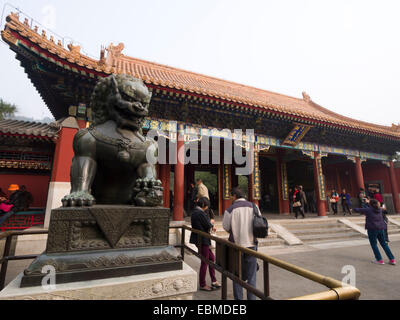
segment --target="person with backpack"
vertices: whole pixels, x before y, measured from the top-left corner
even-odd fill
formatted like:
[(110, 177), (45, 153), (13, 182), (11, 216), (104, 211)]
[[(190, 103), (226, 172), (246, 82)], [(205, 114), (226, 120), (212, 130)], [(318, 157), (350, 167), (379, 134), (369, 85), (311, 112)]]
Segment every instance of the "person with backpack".
[(391, 251), (385, 239), (385, 235), (384, 230), (387, 228), (380, 203), (374, 199), (370, 199), (370, 207), (366, 208), (360, 208), (354, 209), (355, 212), (363, 214), (366, 216), (366, 223), (365, 228), (368, 232), (368, 236), (372, 250), (373, 250), (376, 260), (371, 262), (378, 264), (383, 265), (385, 264), (383, 260), (377, 244), (378, 241), (389, 259), (389, 264), (396, 265), (396, 261), (394, 256)]
[[(233, 201), (233, 205), (225, 211), (223, 222), (223, 227), (230, 235), (228, 240), (238, 245), (256, 251), (258, 250), (258, 242), (253, 233), (253, 227), (255, 208), (259, 210), (257, 206), (246, 200), (244, 192), (239, 187), (233, 189), (231, 193)], [(256, 288), (257, 264), (257, 258), (243, 254), (242, 261), (242, 278), (247, 280), (248, 284)], [(234, 282), (233, 287), (234, 296), (235, 300), (243, 300), (243, 287)], [(247, 290), (247, 300), (256, 300), (256, 296)]]

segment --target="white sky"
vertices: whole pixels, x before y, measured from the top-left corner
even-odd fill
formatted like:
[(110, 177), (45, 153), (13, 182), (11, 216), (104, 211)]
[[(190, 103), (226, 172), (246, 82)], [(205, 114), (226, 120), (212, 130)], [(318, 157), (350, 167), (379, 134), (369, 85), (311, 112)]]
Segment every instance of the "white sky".
[[(296, 97), (302, 97), (302, 91), (306, 91), (315, 102), (335, 112), (360, 120), (387, 125), (400, 122), (400, 1), (347, 1), (295, 0), (291, 1), (177, 0), (129, 0), (97, 1), (87, 0), (7, 0), (17, 7), (62, 36), (71, 38), (82, 45), (84, 51), (98, 59), (101, 45), (125, 43), (124, 54), (131, 56), (217, 77)], [(18, 105), (22, 115), (38, 119), (51, 114), (6, 44), (0, 42), (0, 98)], [(0, 0), (1, 9), (6, 1)]]

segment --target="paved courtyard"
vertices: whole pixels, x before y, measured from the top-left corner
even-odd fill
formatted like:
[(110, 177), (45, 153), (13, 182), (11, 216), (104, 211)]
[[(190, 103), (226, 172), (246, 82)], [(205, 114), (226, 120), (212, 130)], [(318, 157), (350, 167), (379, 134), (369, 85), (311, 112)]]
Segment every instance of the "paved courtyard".
[[(396, 266), (387, 265), (383, 266), (372, 264), (373, 255), (367, 239), (306, 245), (281, 248), (277, 247), (266, 247), (260, 248), (260, 252), (318, 273), (341, 281), (347, 275), (341, 272), (346, 265), (354, 266), (356, 273), (356, 286), (361, 292), (360, 300), (400, 300), (400, 265)], [(271, 297), (275, 299), (285, 299), (324, 291), (328, 288), (271, 265), (270, 266), (270, 287)], [(7, 284), (12, 280), (29, 265), (31, 261), (16, 261), (9, 263), (9, 268), (7, 274)], [(193, 297), (197, 300), (221, 300), (221, 290), (210, 292), (198, 291)], [(390, 246), (396, 258), (400, 259), (400, 235), (393, 235), (391, 239)], [(199, 270), (200, 263), (198, 258), (186, 253), (185, 260), (195, 271)], [(258, 289), (263, 290), (262, 263), (259, 263), (261, 269), (258, 273)], [(228, 299), (233, 299), (232, 282), (228, 279)], [(216, 272), (218, 280), (220, 280), (220, 274)], [(387, 260), (381, 248), (385, 261)], [(207, 276), (208, 284), (211, 279)]]
[[(356, 286), (361, 292), (360, 300), (400, 300), (400, 265), (392, 266), (387, 264), (383, 266), (372, 264), (373, 254), (367, 240), (357, 240), (338, 243), (328, 243), (317, 245), (285, 249), (271, 248), (260, 248), (261, 252), (326, 276), (342, 281), (346, 274), (342, 272), (343, 268), (349, 265), (354, 266), (356, 273)], [(270, 266), (270, 287), (271, 297), (275, 299), (285, 299), (325, 291), (325, 287), (274, 266)], [(201, 291), (195, 294), (195, 299), (204, 300), (219, 300), (222, 293), (218, 290), (210, 293)], [(390, 246), (395, 256), (400, 258), (400, 237), (392, 238)], [(185, 260), (194, 270), (199, 270), (199, 259), (191, 255), (187, 255)], [(262, 263), (259, 262), (261, 269), (258, 273), (258, 289), (263, 290)], [(232, 286), (232, 281), (228, 280), (228, 299), (233, 299)], [(387, 260), (382, 249), (380, 250), (386, 262)], [(221, 276), (217, 271), (218, 280)], [(210, 281), (207, 274), (207, 281)]]

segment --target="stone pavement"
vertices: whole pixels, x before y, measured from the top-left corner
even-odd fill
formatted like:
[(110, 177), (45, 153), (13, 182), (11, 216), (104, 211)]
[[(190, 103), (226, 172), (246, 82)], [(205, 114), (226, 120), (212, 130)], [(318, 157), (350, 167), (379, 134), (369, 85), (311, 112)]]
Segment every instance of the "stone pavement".
[[(314, 272), (331, 277), (340, 281), (345, 277), (347, 273), (342, 273), (344, 266), (354, 266), (356, 273), (356, 286), (361, 292), (360, 300), (400, 300), (400, 265), (392, 266), (387, 264), (382, 266), (371, 263), (373, 256), (372, 250), (369, 245), (368, 240), (345, 241), (340, 243), (327, 243), (315, 245), (302, 246), (294, 248), (261, 248), (260, 252), (290, 263), (294, 264)], [(327, 288), (289, 272), (270, 265), (270, 287), (271, 297), (275, 299), (285, 299), (325, 291)], [(200, 300), (221, 300), (221, 294), (220, 289), (212, 292), (197, 291), (193, 299)], [(399, 262), (400, 254), (400, 236), (393, 236), (389, 246)], [(186, 255), (185, 260), (192, 268), (198, 271), (200, 266), (199, 259), (192, 255)], [(262, 264), (259, 262), (260, 268), (258, 275), (257, 288), (263, 291)], [(232, 281), (228, 279), (228, 300), (233, 299), (232, 286)], [(380, 248), (383, 258), (388, 261), (382, 249)], [(216, 272), (218, 280), (220, 280), (220, 273)], [(209, 274), (206, 281), (210, 282)]]

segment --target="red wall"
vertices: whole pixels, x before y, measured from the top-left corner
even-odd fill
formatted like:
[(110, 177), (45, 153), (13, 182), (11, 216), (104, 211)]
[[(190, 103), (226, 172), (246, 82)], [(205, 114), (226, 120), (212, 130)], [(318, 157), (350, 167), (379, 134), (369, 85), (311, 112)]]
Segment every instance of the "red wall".
[(355, 164), (348, 162), (344, 163), (332, 164), (323, 166), (323, 172), (326, 178), (326, 186), (328, 195), (330, 195), (332, 189), (336, 189), (337, 192), (341, 193), (343, 189), (347, 189), (346, 190), (352, 197), (356, 197), (358, 193), (356, 180), (355, 173)]
[(25, 185), (28, 191), (33, 195), (34, 201), (31, 207), (46, 207), (47, 198), (50, 179), (50, 175), (26, 175), (4, 174), (0, 174), (0, 187), (7, 195), (11, 195), (8, 189), (11, 184)]
[(73, 156), (74, 158), (73, 143), (74, 137), (78, 130), (70, 128), (63, 128), (59, 135), (59, 139), (57, 143), (55, 153), (54, 160), (52, 177), (52, 181), (61, 182), (70, 182), (70, 169), (72, 164)]
[(383, 192), (387, 194), (392, 193), (392, 189), (391, 182), (389, 174), (389, 168), (386, 166), (382, 164), (370, 164), (366, 163), (362, 165), (365, 184), (369, 181), (382, 181), (384, 189)]

